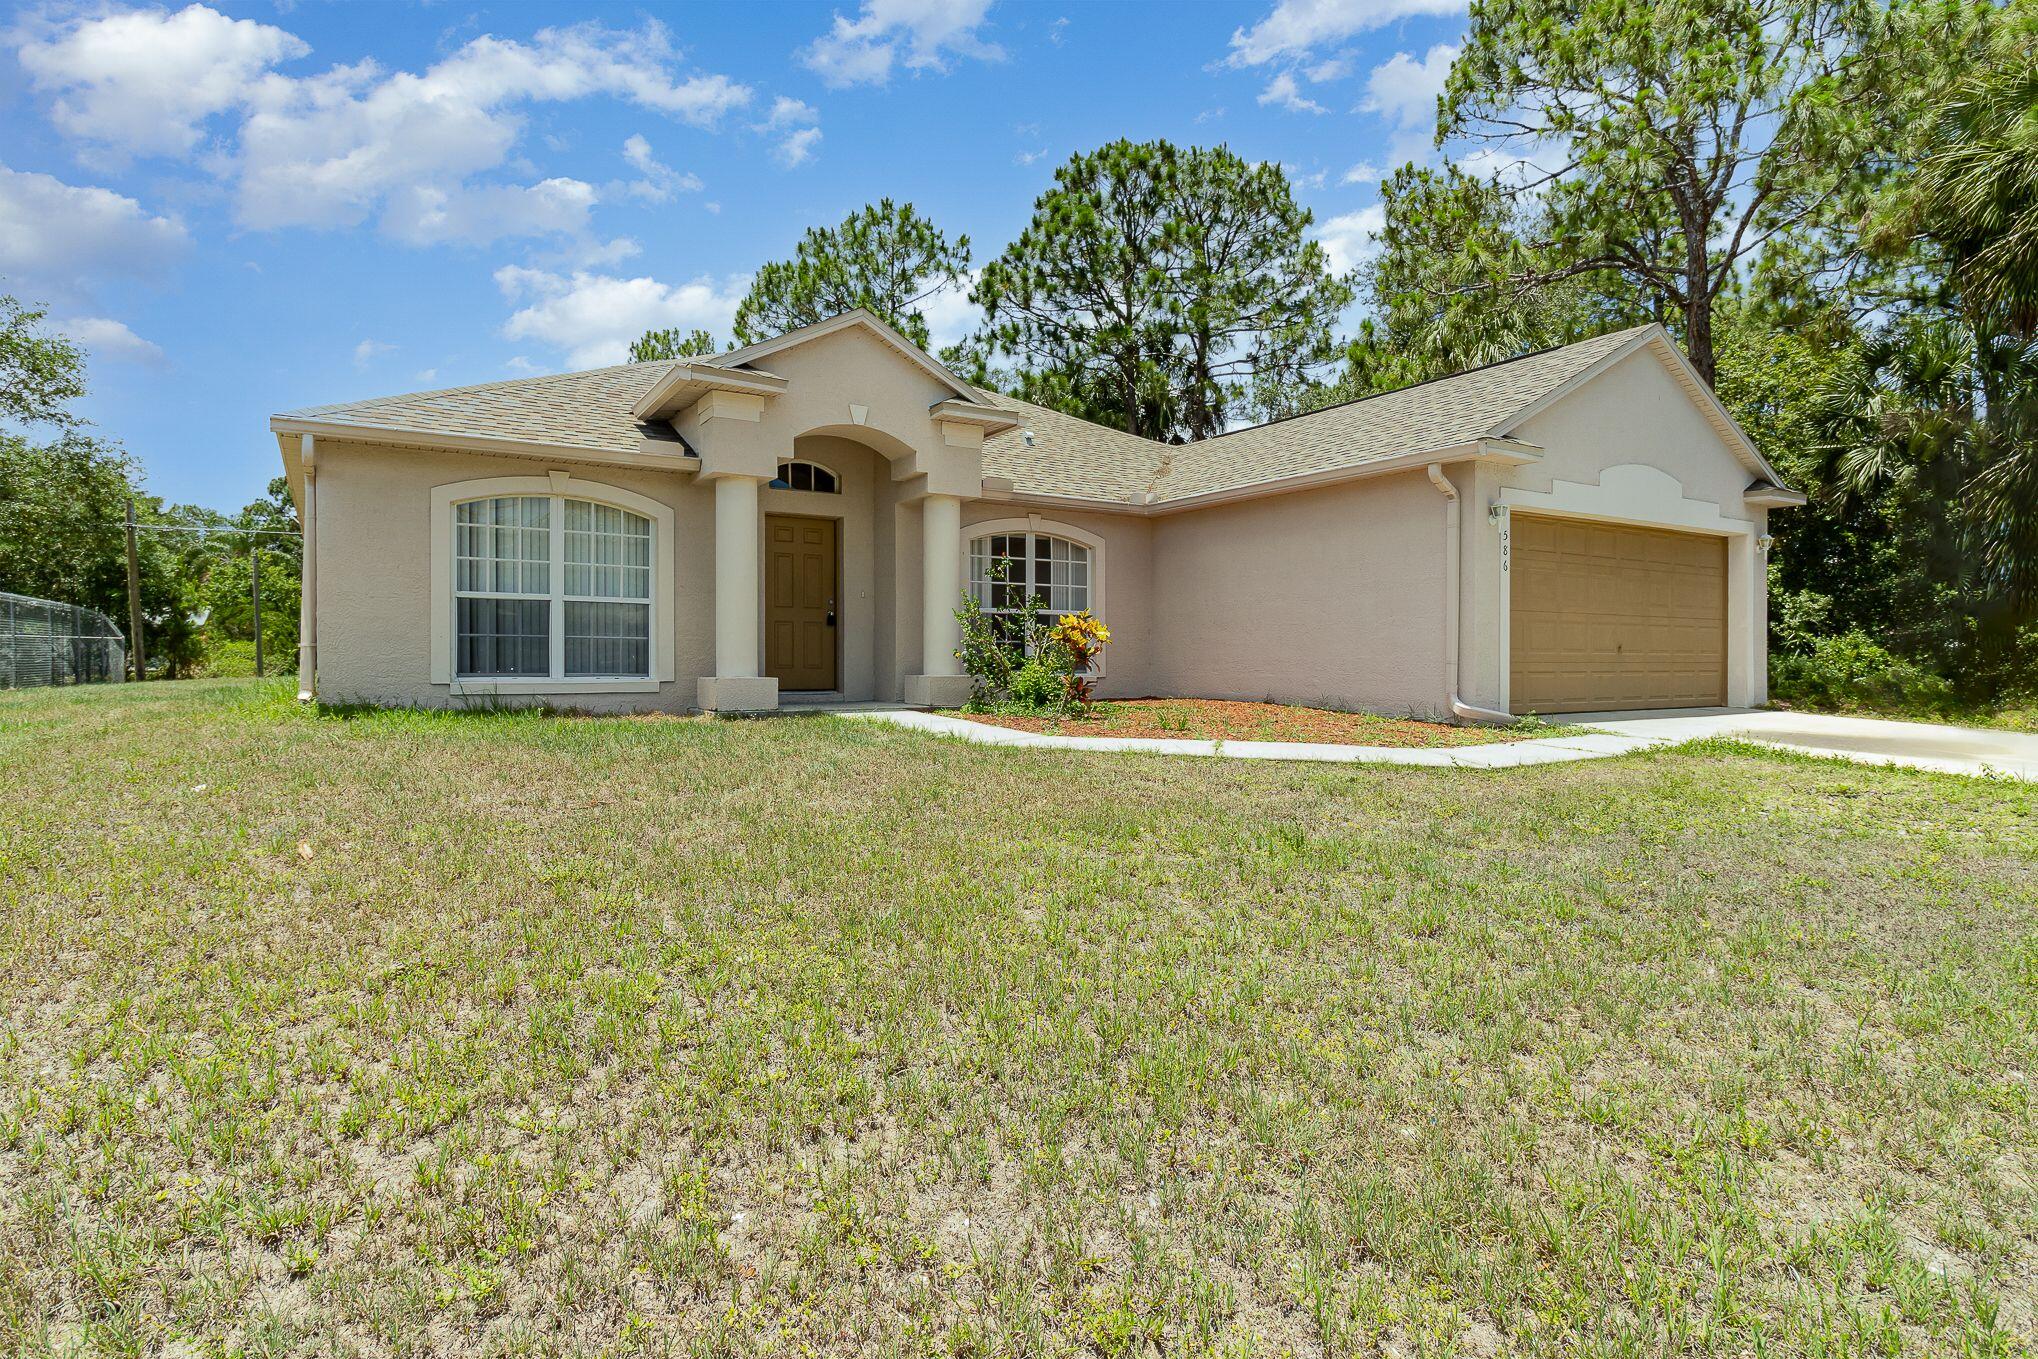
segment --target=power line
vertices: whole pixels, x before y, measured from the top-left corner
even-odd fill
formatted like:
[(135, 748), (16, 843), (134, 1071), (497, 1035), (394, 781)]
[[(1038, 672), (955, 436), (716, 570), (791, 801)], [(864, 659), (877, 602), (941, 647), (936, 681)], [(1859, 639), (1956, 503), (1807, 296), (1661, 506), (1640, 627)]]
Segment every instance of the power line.
[[(260, 528), (243, 528), (230, 525), (188, 525), (138, 523), (133, 526), (139, 532), (159, 532), (269, 536), (296, 538), (302, 537), (301, 530), (283, 530)], [(102, 521), (70, 518), (59, 515), (29, 515), (41, 522), (87, 528), (100, 528), (117, 531), (125, 530), (128, 526), (123, 521)], [(18, 515), (28, 513), (25, 506), (0, 504), (0, 510)]]

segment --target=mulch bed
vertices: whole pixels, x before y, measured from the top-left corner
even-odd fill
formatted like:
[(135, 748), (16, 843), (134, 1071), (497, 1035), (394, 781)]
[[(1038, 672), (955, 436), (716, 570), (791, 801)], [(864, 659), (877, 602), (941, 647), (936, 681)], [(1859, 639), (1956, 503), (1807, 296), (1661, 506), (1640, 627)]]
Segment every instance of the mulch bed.
[(1079, 736), (1247, 741), (1276, 741), (1414, 748), (1473, 745), (1520, 738), (1502, 730), (1262, 702), (1191, 699), (1140, 699), (1102, 702), (1092, 719), (1077, 721), (995, 713), (955, 712), (951, 715), (986, 724), (1031, 732)]

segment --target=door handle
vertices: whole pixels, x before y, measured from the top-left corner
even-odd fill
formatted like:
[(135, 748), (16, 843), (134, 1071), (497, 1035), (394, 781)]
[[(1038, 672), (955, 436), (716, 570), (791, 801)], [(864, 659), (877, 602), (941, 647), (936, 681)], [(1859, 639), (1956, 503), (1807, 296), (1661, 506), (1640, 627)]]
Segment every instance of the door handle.
[(826, 612), (826, 625), (832, 628), (836, 626), (836, 615), (835, 610), (831, 609)]

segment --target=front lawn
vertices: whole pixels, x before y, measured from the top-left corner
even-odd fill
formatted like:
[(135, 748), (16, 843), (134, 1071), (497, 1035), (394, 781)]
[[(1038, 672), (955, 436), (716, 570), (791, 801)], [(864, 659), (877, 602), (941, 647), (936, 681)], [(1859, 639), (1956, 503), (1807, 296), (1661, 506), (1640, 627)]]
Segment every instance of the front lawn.
[(1561, 729), (1536, 722), (1505, 729), (1266, 702), (1152, 698), (1098, 702), (1088, 718), (1068, 719), (1001, 712), (956, 711), (953, 716), (1018, 730), (1087, 736), (1324, 743), (1404, 748), (1461, 746), (1561, 734)]
[(839, 719), (657, 723), (505, 714), (313, 716), (276, 684), (213, 681), (0, 696), (0, 1354), (1806, 1355), (2025, 1354), (2038, 1339), (2038, 789), (1717, 746), (1507, 772), (1270, 764), (991, 748)]

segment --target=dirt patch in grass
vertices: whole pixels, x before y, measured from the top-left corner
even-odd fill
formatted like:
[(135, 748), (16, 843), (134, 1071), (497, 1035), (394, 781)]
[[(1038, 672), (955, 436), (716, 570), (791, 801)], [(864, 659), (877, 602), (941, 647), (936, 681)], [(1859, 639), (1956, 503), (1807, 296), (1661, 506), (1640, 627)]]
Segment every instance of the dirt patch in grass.
[(1550, 727), (1523, 731), (1458, 725), (1407, 718), (1262, 702), (1197, 699), (1139, 699), (1102, 702), (1092, 719), (1076, 720), (958, 711), (948, 715), (1022, 731), (1105, 737), (1295, 742), (1409, 748), (1464, 746), (1552, 735)]

